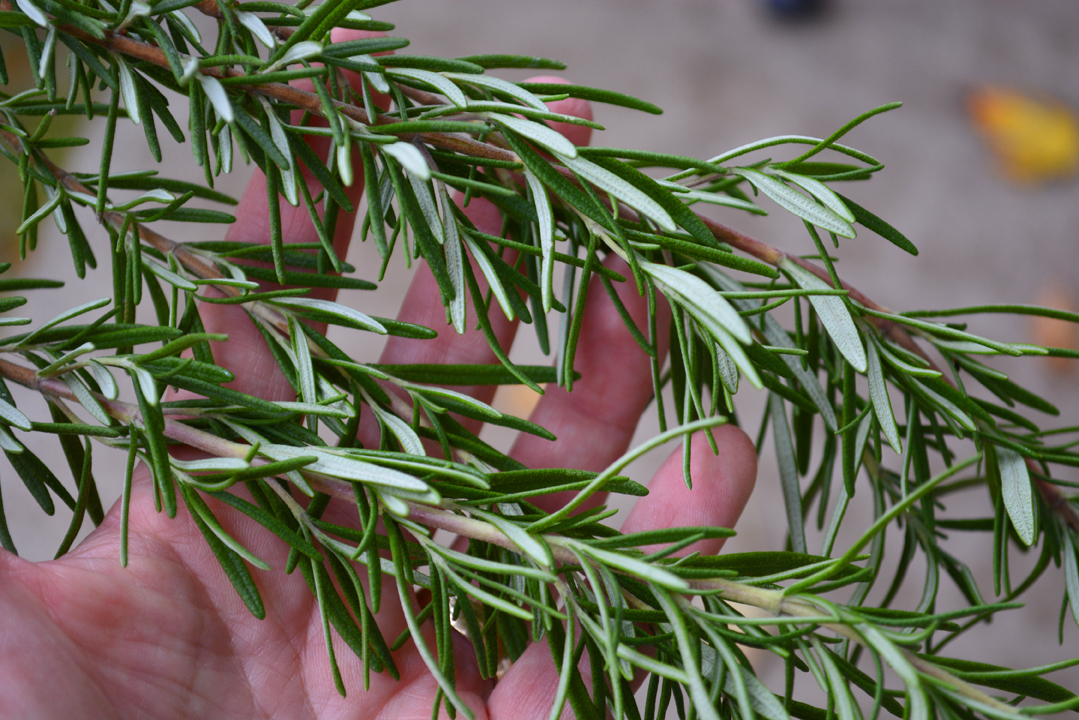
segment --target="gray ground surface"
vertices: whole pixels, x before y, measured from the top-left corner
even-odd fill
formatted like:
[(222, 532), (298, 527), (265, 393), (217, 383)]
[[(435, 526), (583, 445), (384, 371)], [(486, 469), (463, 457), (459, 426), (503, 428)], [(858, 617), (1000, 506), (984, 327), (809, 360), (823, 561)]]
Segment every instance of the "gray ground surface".
[[(874, 181), (850, 187), (847, 194), (901, 228), (922, 251), (913, 259), (867, 231), (840, 247), (840, 274), (884, 304), (900, 309), (953, 306), (995, 301), (1031, 302), (1048, 279), (1058, 278), (1075, 289), (1079, 212), (1075, 183), (1020, 190), (1000, 180), (981, 141), (971, 132), (960, 101), (965, 88), (985, 82), (1039, 89), (1079, 107), (1079, 7), (1069, 0), (1027, 2), (956, 0), (951, 2), (866, 0), (834, 3), (825, 18), (802, 26), (774, 23), (756, 2), (728, 0), (459, 0), (453, 3), (409, 0), (375, 11), (375, 15), (398, 23), (399, 33), (414, 40), (409, 53), (461, 55), (490, 51), (540, 55), (564, 60), (573, 81), (630, 92), (664, 107), (661, 118), (601, 106), (595, 118), (610, 128), (593, 142), (707, 157), (758, 138), (789, 133), (824, 136), (861, 111), (896, 99), (906, 107), (855, 130), (847, 140), (888, 164)], [(956, 655), (1021, 667), (1079, 655), (1079, 634), (1069, 618), (1063, 647), (1055, 642), (1062, 584), (1051, 578), (1028, 598), (1029, 607), (954, 645)], [(783, 541), (778, 482), (769, 447), (765, 448), (758, 488), (730, 550), (778, 548)], [(5, 505), (19, 549), (28, 557), (47, 558), (63, 533), (66, 518), (51, 520), (47, 536), (39, 530), (43, 518), (5, 463), (1, 469)], [(1065, 408), (1061, 424), (1075, 424), (1079, 389), (1074, 380), (1051, 375), (1033, 360), (995, 364)], [(812, 252), (799, 222), (778, 212), (765, 219), (723, 212), (716, 217), (775, 245)], [(348, 301), (375, 315), (392, 315), (403, 293), (407, 273), (395, 263), (381, 294), (349, 296)], [(986, 596), (992, 593), (989, 537), (977, 537), (949, 546), (970, 562)], [(70, 273), (65, 240), (46, 234), (31, 272), (57, 277)], [(27, 309), (38, 319), (105, 292), (74, 284), (50, 301), (46, 292)], [(1023, 322), (980, 320), (971, 328), (1002, 340), (1029, 341), (1029, 329)], [(132, 135), (117, 161), (126, 168), (149, 164), (140, 136)], [(374, 275), (377, 255), (357, 242), (349, 258), (366, 278)], [(171, 149), (166, 174), (193, 174), (187, 148)], [(981, 498), (971, 494), (954, 500), (963, 515), (984, 514)], [(96, 170), (96, 149), (68, 156), (77, 170)], [(118, 494), (118, 472), (110, 477), (103, 457), (98, 474), (107, 493)], [(946, 579), (938, 607), (960, 607), (962, 600)], [(761, 401), (744, 397), (743, 415), (755, 426)], [(637, 463), (635, 476), (645, 481), (661, 456)], [(534, 345), (524, 342), (514, 356), (538, 362)], [(1070, 671), (1057, 677), (1073, 690), (1079, 690), (1079, 674)], [(780, 671), (762, 658), (773, 688), (780, 688)], [(921, 573), (913, 574), (914, 593), (900, 607), (912, 606), (920, 593)], [(655, 434), (656, 423), (644, 421), (637, 439)], [(374, 360), (379, 345), (372, 343), (355, 351)], [(223, 185), (239, 194), (243, 172)], [(103, 255), (102, 237), (90, 239)]]

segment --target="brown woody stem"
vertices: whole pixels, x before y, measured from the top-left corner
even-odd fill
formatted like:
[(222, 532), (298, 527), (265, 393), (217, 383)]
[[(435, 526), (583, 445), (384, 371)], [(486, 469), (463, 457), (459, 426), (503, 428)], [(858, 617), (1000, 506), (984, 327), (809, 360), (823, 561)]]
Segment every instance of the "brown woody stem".
[[(248, 445), (231, 442), (184, 424), (165, 416), (164, 421), (164, 435), (171, 439), (204, 451), (218, 457), (245, 457), (250, 448)], [(61, 398), (78, 403), (78, 399), (66, 384), (60, 380), (39, 377), (33, 369), (0, 358), (0, 376), (6, 378), (48, 397)], [(129, 424), (142, 417), (137, 405), (105, 398), (95, 393), (95, 397), (109, 416), (126, 424)]]

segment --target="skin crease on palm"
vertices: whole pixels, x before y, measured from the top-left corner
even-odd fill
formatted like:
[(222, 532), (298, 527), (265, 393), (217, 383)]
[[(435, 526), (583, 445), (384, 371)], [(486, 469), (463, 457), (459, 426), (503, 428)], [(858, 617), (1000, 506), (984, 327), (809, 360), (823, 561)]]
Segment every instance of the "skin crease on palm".
[[(175, 520), (155, 512), (147, 471), (137, 470), (131, 501), (129, 566), (118, 564), (120, 511), (114, 506), (100, 527), (60, 560), (32, 564), (0, 550), (0, 718), (354, 718), (363, 720), (429, 718), (437, 687), (410, 639), (395, 655), (402, 680), (373, 673), (369, 692), (362, 691), (362, 664), (339, 640), (334, 643), (348, 695), (343, 699), (334, 688), (316, 603), (299, 573), (282, 575), (288, 547), (262, 527), (207, 499), (226, 529), (276, 570), (254, 575), (267, 609), (264, 621), (250, 616), (182, 506)], [(589, 294), (576, 368), (582, 375), (571, 394), (550, 386), (530, 418), (559, 437), (554, 443), (524, 434), (511, 454), (527, 466), (601, 470), (625, 451), (651, 395), (650, 367), (601, 288)], [(700, 434), (694, 439), (692, 492), (683, 486), (679, 451), (667, 460), (650, 483), (650, 493), (629, 514), (622, 529), (627, 532), (681, 525), (734, 526), (753, 488), (757, 462), (750, 440), (738, 428), (723, 426), (714, 431), (721, 452), (715, 457)], [(497, 683), (479, 678), (469, 641), (456, 637), (457, 691), (479, 719), (506, 720), (547, 718), (558, 679), (546, 643), (531, 646)], [(434, 279), (422, 268), (410, 287), (399, 318), (438, 329), (439, 337), (428, 341), (389, 338), (382, 362), (497, 363), (480, 331), (459, 336), (447, 327)], [(295, 398), (256, 329), (237, 306), (204, 305), (200, 311), (209, 332), (227, 332), (230, 341), (214, 346), (215, 360), (237, 373), (233, 388), (274, 400)], [(226, 239), (265, 243), (268, 235), (264, 177), (256, 170)], [(384, 636), (392, 640), (406, 627), (394, 582), (385, 582), (378, 621)], [(281, 205), (286, 241), (310, 242), (316, 239), (305, 209)], [(502, 224), (494, 207), (474, 199), (465, 212), (482, 231), (497, 233)], [(620, 284), (620, 296), (640, 326), (647, 307), (630, 283)], [(503, 347), (511, 345), (517, 326), (495, 311), (490, 316)], [(341, 257), (345, 255), (355, 219), (341, 217), (334, 242)], [(591, 118), (590, 106), (571, 98), (551, 105), (557, 111)], [(590, 129), (567, 124), (557, 128), (578, 145), (588, 144)], [(356, 512), (333, 501), (327, 519), (350, 524)], [(723, 541), (709, 539), (683, 551), (718, 552)], [(377, 444), (377, 430), (365, 422), (360, 440)], [(363, 185), (360, 166), (349, 194), (357, 202)], [(493, 388), (468, 388), (476, 398), (490, 402)], [(335, 42), (362, 37), (364, 33), (335, 31)], [(552, 510), (560, 499), (547, 496), (542, 503)], [(430, 622), (425, 627), (429, 648), (434, 646)]]

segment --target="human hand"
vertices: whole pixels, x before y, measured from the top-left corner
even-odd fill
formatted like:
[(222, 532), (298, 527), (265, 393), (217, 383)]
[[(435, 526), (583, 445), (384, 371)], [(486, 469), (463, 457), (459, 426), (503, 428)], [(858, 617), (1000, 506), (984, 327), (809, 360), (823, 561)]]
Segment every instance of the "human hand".
[[(350, 695), (342, 699), (333, 686), (317, 603), (299, 575), (255, 575), (267, 610), (263, 621), (252, 617), (234, 591), (200, 533), (182, 507), (174, 520), (154, 511), (153, 489), (146, 470), (138, 471), (132, 489), (127, 569), (118, 562), (120, 515), (117, 507), (81, 545), (57, 561), (33, 564), (0, 552), (0, 717), (226, 717), (429, 718), (438, 688), (411, 640), (393, 654), (402, 679), (374, 674), (369, 691), (361, 690), (361, 662), (346, 650), (337, 656)], [(552, 442), (526, 435), (517, 440), (511, 455), (527, 466), (601, 470), (625, 451), (651, 395), (650, 368), (603, 292), (589, 294), (575, 368), (583, 374), (572, 394), (550, 387), (530, 418), (560, 438)], [(682, 525), (734, 526), (752, 488), (757, 465), (751, 442), (738, 428), (725, 426), (713, 431), (721, 452), (714, 457), (702, 436), (694, 440), (692, 492), (682, 483), (680, 459), (670, 458), (652, 479), (650, 493), (630, 512), (623, 529), (627, 532)], [(547, 717), (558, 679), (545, 643), (530, 646), (497, 683), (480, 677), (468, 640), (458, 636), (456, 680), (459, 695), (480, 717), (497, 719)], [(389, 339), (382, 363), (495, 363), (483, 334), (473, 330), (462, 336), (443, 328), (444, 314), (432, 276), (421, 270), (410, 287), (399, 319), (441, 330), (434, 340)], [(258, 331), (236, 306), (211, 305), (200, 310), (208, 332), (227, 332), (230, 341), (214, 346), (216, 361), (237, 373), (233, 388), (273, 400), (295, 399)], [(277, 570), (284, 567), (289, 549), (268, 530), (208, 499), (227, 531)], [(257, 172), (239, 207), (227, 240), (262, 241), (268, 236), (264, 178)], [(395, 638), (407, 627), (394, 585), (386, 582), (377, 621), (385, 638)], [(316, 240), (306, 210), (282, 206), (282, 223), (291, 242)], [(502, 227), (495, 209), (483, 200), (473, 200), (466, 212), (479, 229), (494, 234)], [(645, 302), (625, 282), (620, 289), (623, 302), (639, 324), (646, 314)], [(495, 333), (504, 348), (511, 344), (518, 325), (492, 312)], [(334, 242), (343, 258), (352, 230), (353, 218), (341, 216)], [(567, 99), (553, 109), (570, 114), (591, 114), (585, 103)], [(326, 518), (345, 525), (355, 513), (331, 503)], [(559, 127), (576, 144), (587, 143), (587, 128)], [(377, 444), (377, 427), (364, 423), (359, 432), (364, 444)], [(722, 540), (706, 540), (684, 551), (717, 552)], [(493, 387), (467, 389), (482, 402), (491, 400)], [(359, 166), (350, 195), (355, 202), (363, 185)], [(560, 500), (549, 495), (535, 502), (549, 510)], [(616, 367), (618, 384), (606, 379)]]

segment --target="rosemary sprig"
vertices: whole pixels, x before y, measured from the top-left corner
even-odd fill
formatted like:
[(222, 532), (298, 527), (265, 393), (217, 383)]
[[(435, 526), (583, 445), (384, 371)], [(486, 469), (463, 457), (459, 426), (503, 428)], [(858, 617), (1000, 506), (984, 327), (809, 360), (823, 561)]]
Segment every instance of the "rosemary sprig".
[[(334, 39), (333, 29), (389, 30), (365, 12), (381, 2), (158, 4), (0, 0), (0, 28), (18, 34), (35, 71), (35, 86), (0, 96), (0, 150), (17, 165), (24, 191), (18, 234), (23, 255), (37, 245), (37, 227), (51, 217), (67, 238), (80, 276), (97, 262), (75, 208), (91, 208), (105, 229), (113, 295), (43, 322), (9, 317), (4, 325), (34, 324), (31, 331), (0, 338), (0, 376), (47, 399), (50, 418), (30, 418), (0, 380), (0, 447), (45, 513), (65, 503), (75, 515), (60, 552), (68, 550), (85, 517), (101, 521), (91, 442), (127, 452), (120, 558), (126, 563), (132, 483), (137, 459), (151, 470), (155, 499), (168, 514), (188, 513), (248, 609), (263, 617), (266, 564), (217, 515), (237, 512), (280, 538), (311, 589), (337, 690), (346, 692), (334, 637), (355, 650), (365, 677), (398, 671), (376, 622), (383, 581), (394, 583), (411, 637), (439, 688), (433, 708), (471, 716), (454, 677), (454, 632), (471, 640), (483, 676), (496, 675), (500, 648), (515, 660), (528, 643), (548, 639), (559, 675), (551, 718), (568, 702), (579, 716), (649, 717), (688, 694), (694, 715), (857, 720), (880, 713), (998, 718), (1075, 708), (1076, 696), (1041, 677), (1057, 667), (1008, 670), (942, 656), (940, 650), (973, 624), (1007, 610), (1056, 560), (1065, 578), (1066, 607), (1079, 618), (1079, 511), (1052, 469), (1079, 464), (1071, 429), (1042, 430), (1026, 409), (1059, 414), (1052, 405), (979, 361), (978, 355), (1061, 355), (1063, 351), (981, 337), (938, 319), (978, 313), (1043, 314), (1075, 323), (1077, 316), (1018, 304), (895, 313), (839, 278), (819, 231), (847, 239), (867, 228), (908, 253), (918, 251), (897, 229), (829, 187), (835, 180), (870, 177), (883, 167), (877, 159), (839, 142), (848, 131), (897, 103), (864, 112), (827, 137), (777, 136), (702, 160), (633, 149), (577, 147), (546, 121), (598, 127), (548, 107), (554, 96), (656, 111), (644, 100), (583, 86), (508, 82), (486, 71), (500, 67), (559, 67), (553, 60), (487, 55), (456, 59), (374, 54), (406, 47), (404, 38)], [(741, 379), (770, 395), (757, 437), (774, 432), (792, 551), (678, 557), (692, 544), (730, 534), (720, 527), (672, 527), (622, 535), (606, 525), (602, 508), (587, 509), (600, 492), (644, 493), (642, 486), (617, 474), (642, 452), (672, 439), (682, 439), (684, 481), (693, 484), (692, 434), (731, 422)], [(551, 440), (546, 428), (495, 410), (482, 397), (444, 387), (558, 383), (571, 389), (592, 274), (598, 274), (631, 335), (649, 357), (664, 433), (599, 473), (530, 469), (483, 442), (475, 428), (489, 422)], [(384, 263), (422, 256), (432, 271), (449, 324), (460, 333), (475, 321), (501, 365), (382, 365), (357, 362), (324, 334), (327, 326), (407, 338), (433, 338), (437, 329), (372, 316), (332, 300), (336, 288), (374, 289), (342, 260), (334, 243), (342, 214), (356, 211), (355, 156), (369, 197), (361, 234), (373, 236)], [(267, 177), (270, 242), (176, 242), (150, 227), (160, 220), (219, 224), (235, 218), (193, 201), (234, 202), (211, 186), (240, 157)], [(223, 336), (205, 332), (200, 306), (239, 304), (260, 332), (295, 398), (273, 401), (231, 389), (234, 372), (214, 358)], [(110, 171), (116, 125), (129, 120), (143, 126), (151, 152), (161, 157), (156, 121), (190, 145), (207, 184)], [(803, 219), (810, 239), (803, 248), (778, 249), (694, 212), (698, 202), (764, 212), (749, 194)], [(51, 119), (58, 114), (103, 115), (107, 126), (99, 173), (69, 173), (43, 151), (86, 140), (50, 136)], [(992, 531), (996, 603), (987, 603), (964, 562), (940, 546), (942, 531)], [(517, 366), (499, 343), (499, 315), (534, 326), (542, 348), (556, 347), (556, 369)], [(777, 697), (758, 681), (741, 646), (763, 647), (788, 665), (788, 693)], [(75, 494), (20, 439), (31, 432), (57, 434), (74, 482)], [(888, 528), (901, 528), (905, 544), (895, 580), (881, 603), (871, 603)], [(950, 492), (977, 485), (989, 493), (993, 517), (955, 520), (946, 514)], [(922, 600), (914, 611), (889, 607), (916, 556), (928, 564)], [(451, 198), (451, 187), (500, 210), (503, 233), (476, 226)], [(289, 243), (280, 216), (303, 203), (312, 224), (311, 242)], [(1043, 561), (1013, 588), (1008, 551), (1041, 545)], [(959, 584), (971, 606), (938, 612), (935, 607), (941, 569)], [(830, 699), (822, 709), (792, 697), (796, 673), (809, 673)], [(821, 527), (834, 507), (820, 556), (807, 547), (803, 526), (815, 501)], [(872, 521), (847, 516), (848, 502), (858, 489), (874, 494)], [(649, 299), (645, 323), (621, 303), (616, 283)], [(184, 11), (192, 8), (217, 20), (219, 35), (205, 42)], [(189, 100), (187, 134), (169, 111), (163, 88)], [(0, 277), (0, 291), (48, 289), (50, 281)], [(355, 508), (352, 527), (323, 519), (330, 502)], [(651, 676), (643, 716), (630, 686), (637, 671)], [(362, 448), (357, 438), (364, 413), (377, 425), (376, 443)], [(65, 57), (72, 79), (66, 100), (57, 96), (56, 69)], [(541, 497), (566, 490), (576, 494), (560, 509), (544, 512)], [(660, 338), (660, 294), (673, 309), (670, 338)], [(463, 551), (434, 542), (436, 529), (470, 540)], [(772, 313), (786, 303), (795, 309), (795, 327), (787, 330)], [(818, 468), (809, 468), (814, 432), (826, 433)], [(178, 459), (168, 443), (202, 450), (201, 459)], [(586, 651), (592, 667), (591, 698), (577, 661)], [(847, 549), (834, 549), (840, 529), (861, 530)], [(148, 297), (158, 324), (134, 322)], [(0, 505), (0, 543), (16, 549)], [(885, 689), (882, 666), (889, 665), (902, 687)], [(621, 273), (602, 263), (612, 253), (626, 261)], [(547, 327), (550, 312), (561, 315), (554, 344)], [(741, 604), (764, 609), (769, 618), (745, 617)], [(4, 313), (26, 302), (12, 295), (0, 301)], [(109, 104), (94, 101), (98, 84), (109, 89)], [(791, 158), (750, 161), (763, 150)], [(661, 392), (670, 384), (674, 408), (664, 408)], [(118, 400), (126, 383), (138, 403)], [(194, 399), (164, 394), (169, 385)]]

